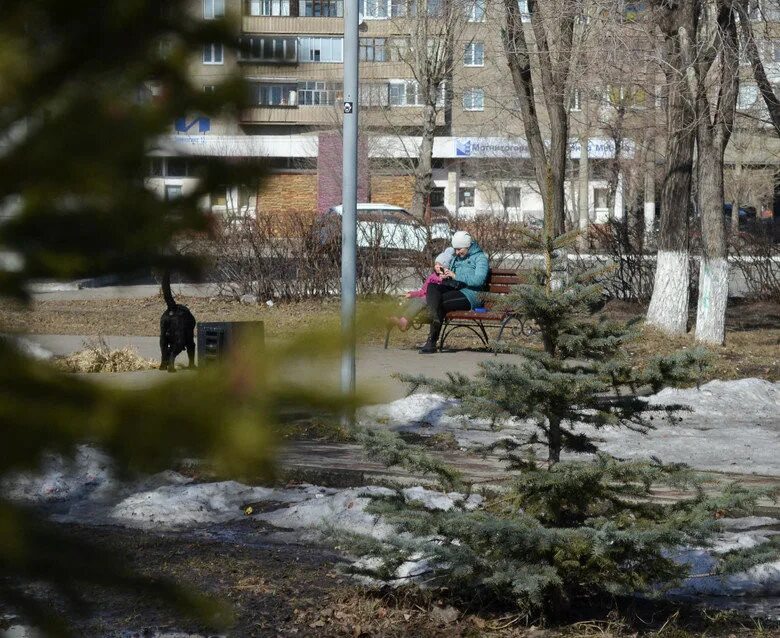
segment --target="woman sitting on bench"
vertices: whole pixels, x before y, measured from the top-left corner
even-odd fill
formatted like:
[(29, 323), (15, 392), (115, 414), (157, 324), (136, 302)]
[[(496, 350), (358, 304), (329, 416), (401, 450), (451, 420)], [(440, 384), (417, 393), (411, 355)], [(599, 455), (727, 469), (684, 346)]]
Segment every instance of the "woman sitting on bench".
[(458, 231), (453, 234), (451, 245), (455, 250), (455, 257), (450, 268), (444, 270), (441, 284), (430, 283), (427, 289), (426, 300), (431, 319), (430, 332), (427, 340), (419, 352), (425, 354), (436, 352), (439, 337), (446, 314), (451, 311), (462, 310), (470, 310), (478, 306), (477, 293), (483, 290), (488, 275), (489, 265), (487, 256), (467, 231)]

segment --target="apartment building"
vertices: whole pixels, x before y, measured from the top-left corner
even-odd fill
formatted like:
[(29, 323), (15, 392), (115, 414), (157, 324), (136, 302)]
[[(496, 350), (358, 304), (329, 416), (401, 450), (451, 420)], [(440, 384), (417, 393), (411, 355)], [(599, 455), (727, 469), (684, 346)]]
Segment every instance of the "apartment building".
[[(343, 0), (193, 0), (192, 11), (205, 20), (229, 17), (240, 22), (240, 49), (230, 50), (218, 44), (207, 45), (191, 69), (193, 80), (208, 92), (230, 73), (240, 72), (250, 87), (247, 103), (236, 120), (217, 121), (195, 115), (177, 120), (171, 133), (151, 157), (150, 184), (168, 198), (186, 191), (194, 179), (189, 174), (188, 155), (265, 156), (271, 171), (258, 198), (234, 186), (213, 195), (210, 205), (229, 212), (322, 210), (340, 201), (340, 139), (343, 61)], [(438, 89), (431, 206), (447, 208), (452, 215), (465, 216), (488, 212), (526, 221), (539, 220), (542, 206), (530, 168), (529, 153), (501, 41), (503, 6), (499, 0), (456, 0), (462, 2), (462, 20), (449, 26), (457, 32), (448, 77)], [(420, 48), (419, 23), (440, 16), (442, 0), (360, 0), (360, 113), (361, 155), (359, 199), (410, 206), (412, 194), (409, 166), (415, 161), (423, 113), (424, 97), (413, 47)], [(614, 66), (614, 84), (584, 76), (567, 97), (572, 115), (571, 176), (568, 192), (572, 210), (585, 179), (590, 219), (600, 221), (622, 214), (629, 176), (623, 176), (623, 164), (662, 133), (661, 91), (652, 81), (653, 72), (626, 80), (625, 70)], [(644, 9), (642, 2), (626, 2), (623, 12), (628, 24)], [(618, 151), (610, 115), (619, 105), (622, 119)], [(584, 143), (588, 147), (586, 173), (578, 171)], [(663, 149), (655, 147), (648, 172), (661, 160)], [(749, 108), (749, 88), (740, 93), (740, 109)], [(777, 48), (765, 47), (766, 54), (780, 61), (780, 36)], [(768, 163), (770, 152), (749, 147)], [(587, 28), (601, 29), (597, 21)]]

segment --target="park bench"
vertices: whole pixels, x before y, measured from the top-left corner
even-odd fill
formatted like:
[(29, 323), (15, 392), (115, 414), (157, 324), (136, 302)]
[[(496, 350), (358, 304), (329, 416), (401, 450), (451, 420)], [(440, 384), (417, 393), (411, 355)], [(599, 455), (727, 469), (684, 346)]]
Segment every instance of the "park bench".
[[(449, 335), (456, 330), (463, 329), (469, 330), (475, 334), (486, 347), (490, 345), (488, 330), (498, 330), (495, 340), (500, 341), (506, 329), (510, 326), (512, 331), (524, 331), (525, 327), (521, 318), (509, 311), (504, 310), (498, 311), (491, 310), (493, 302), (486, 300), (483, 308), (477, 310), (459, 311), (451, 311), (445, 316), (440, 336), (438, 347), (442, 349)], [(509, 293), (510, 287), (525, 282), (514, 270), (500, 269), (490, 269), (484, 291), (500, 295)], [(425, 323), (416, 317), (411, 324), (414, 329), (420, 329)], [(389, 326), (386, 334), (384, 348), (388, 349), (390, 334), (393, 327)]]

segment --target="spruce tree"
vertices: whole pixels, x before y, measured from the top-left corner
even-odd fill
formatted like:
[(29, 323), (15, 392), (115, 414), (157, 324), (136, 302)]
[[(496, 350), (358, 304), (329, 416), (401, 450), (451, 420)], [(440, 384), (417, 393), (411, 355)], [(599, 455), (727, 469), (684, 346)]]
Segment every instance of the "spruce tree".
[[(460, 401), (456, 412), (467, 417), (491, 420), (497, 430), (510, 419), (528, 420), (535, 426), (525, 440), (502, 438), (491, 449), (502, 448), (509, 475), (480, 511), (431, 512), (394, 498), (377, 500), (372, 507), (405, 532), (383, 545), (363, 538), (362, 552), (384, 556), (384, 576), (411, 556), (425, 556), (434, 574), (426, 577), (427, 584), (465, 601), (483, 600), (514, 606), (530, 616), (554, 613), (576, 601), (606, 595), (654, 591), (683, 577), (686, 569), (671, 558), (678, 545), (702, 542), (716, 525), (714, 512), (748, 510), (756, 497), (734, 486), (715, 498), (705, 497), (694, 474), (684, 466), (649, 462), (623, 462), (598, 450), (593, 429), (621, 426), (645, 432), (651, 428), (647, 401), (638, 391), (692, 382), (705, 363), (706, 354), (695, 350), (653, 359), (641, 368), (627, 357), (625, 345), (636, 333), (634, 325), (609, 320), (595, 313), (603, 290), (597, 281), (605, 272), (589, 272), (565, 282), (558, 262), (560, 253), (577, 238), (575, 232), (552, 239), (549, 235), (534, 235), (546, 262), (530, 283), (513, 287), (509, 294), (493, 302), (534, 325), (535, 345), (500, 344), (499, 349), (519, 354), (517, 362), (486, 360), (475, 378), (452, 372), (444, 381), (418, 376), (404, 378), (415, 388), (422, 386)], [(689, 488), (695, 496), (670, 504), (652, 500), (653, 489), (662, 485)], [(562, 460), (562, 453), (591, 453), (590, 459)], [(537, 449), (547, 449), (547, 462), (536, 460)]]
[[(89, 0), (64, 3), (47, 0), (4, 1), (0, 44), (0, 301), (27, 300), (31, 281), (130, 275), (168, 267), (192, 273), (203, 267), (200, 260), (178, 256), (172, 248), (183, 235), (208, 234), (211, 222), (200, 201), (219, 184), (240, 183), (256, 177), (223, 162), (189, 159), (200, 183), (192, 193), (170, 202), (157, 197), (145, 184), (150, 159), (148, 154), (170, 130), (177, 117), (219, 116), (223, 109), (241, 108), (246, 88), (240, 78), (230, 77), (211, 94), (192, 83), (188, 67), (209, 45), (237, 46), (237, 31), (228, 19), (202, 21), (187, 0)], [(260, 357), (255, 343), (234, 351), (226, 366), (164, 380), (147, 389), (126, 389), (65, 374), (21, 354), (11, 340), (0, 339), (0, 478), (14, 472), (36, 472), (49, 453), (72, 458), (80, 444), (93, 444), (111, 455), (117, 475), (165, 470), (184, 457), (198, 457), (224, 476), (268, 474), (274, 458), (274, 431), (290, 412), (340, 410), (345, 402), (285, 371), (327, 349), (325, 335), (305, 336), (298, 343), (277, 348), (269, 344)], [(0, 494), (0, 600), (48, 635), (67, 635), (67, 623), (41, 590), (84, 612), (90, 585), (158, 593), (160, 599), (213, 619), (214, 599), (199, 598), (172, 583), (153, 582), (132, 572), (123, 557), (72, 537), (68, 528), (47, 522), (40, 513)], [(31, 582), (47, 586), (29, 588)]]

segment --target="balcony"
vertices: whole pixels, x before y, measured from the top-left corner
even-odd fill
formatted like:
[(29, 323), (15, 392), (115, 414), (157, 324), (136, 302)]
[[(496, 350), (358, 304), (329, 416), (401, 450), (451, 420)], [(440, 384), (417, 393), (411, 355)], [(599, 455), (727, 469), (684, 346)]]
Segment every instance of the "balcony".
[(294, 65), (298, 63), (298, 38), (266, 36), (242, 36), (239, 40), (239, 54), (238, 59), (239, 63), (260, 64), (281, 64)]

